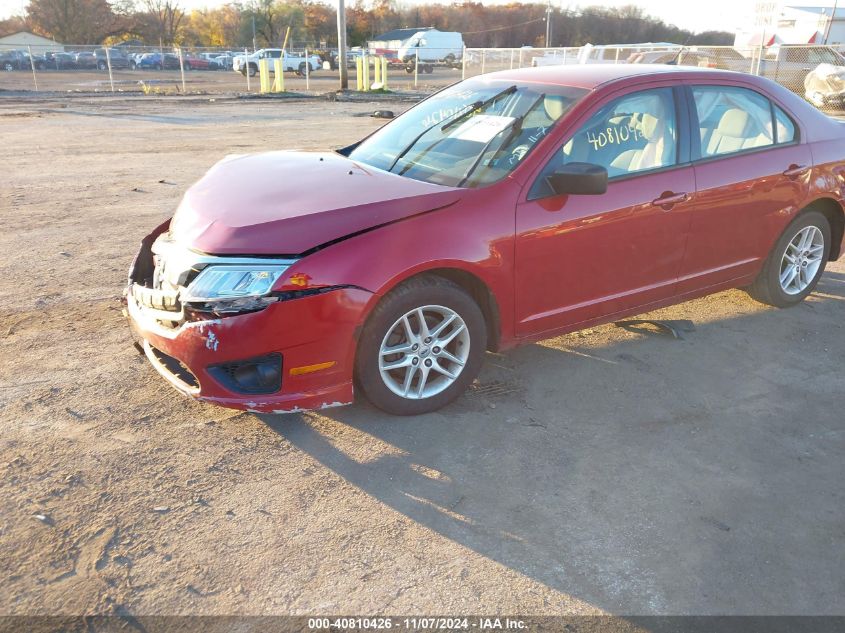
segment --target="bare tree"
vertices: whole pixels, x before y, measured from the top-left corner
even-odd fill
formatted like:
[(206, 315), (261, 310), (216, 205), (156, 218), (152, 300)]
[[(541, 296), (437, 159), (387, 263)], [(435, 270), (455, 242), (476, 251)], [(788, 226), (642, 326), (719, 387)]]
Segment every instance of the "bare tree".
[(185, 15), (184, 11), (180, 8), (178, 0), (143, 0), (142, 4), (149, 21), (152, 32), (151, 34), (155, 39), (159, 39), (163, 42), (169, 44), (176, 43)]

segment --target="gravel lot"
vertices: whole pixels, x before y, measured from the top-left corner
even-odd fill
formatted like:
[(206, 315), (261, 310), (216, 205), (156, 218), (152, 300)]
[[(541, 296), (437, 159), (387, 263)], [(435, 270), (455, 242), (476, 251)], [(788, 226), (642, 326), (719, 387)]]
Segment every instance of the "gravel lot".
[(364, 402), (319, 414), (263, 417), (191, 402), (175, 393), (135, 351), (118, 303), (128, 265), (143, 234), (169, 216), (186, 188), (223, 155), (281, 148), (341, 147), (380, 124), (354, 115), (373, 110), (374, 104), (295, 100), (101, 98), (0, 98), (0, 134), (5, 146), (0, 188), (0, 614), (518, 613), (523, 614), (845, 614), (845, 420), (843, 409), (845, 340), (845, 263), (833, 263), (809, 301), (791, 310), (771, 310), (736, 290), (660, 311), (652, 316), (692, 319), (697, 328), (680, 341), (647, 330), (604, 326), (489, 357), (476, 389), (440, 413), (409, 419), (389, 418)]
[[(36, 71), (34, 80), (31, 71), (0, 72), (0, 90), (34, 90), (36, 82), (39, 91), (66, 93), (111, 92), (111, 85), (107, 71), (85, 70), (52, 70)], [(185, 73), (185, 90), (187, 94), (207, 93), (211, 94), (258, 93), (260, 84), (258, 75), (250, 78), (249, 85), (245, 76), (230, 70), (213, 71), (191, 71)], [(168, 94), (178, 94), (181, 90), (181, 73), (177, 70), (113, 70), (114, 91), (126, 93), (142, 93), (141, 81), (151, 90), (156, 90)], [(337, 89), (338, 71), (319, 70), (311, 75), (308, 82), (294, 73), (285, 73), (285, 90), (303, 92), (308, 88), (313, 92), (325, 92)], [(431, 91), (461, 80), (461, 70), (437, 66), (431, 74), (419, 73), (417, 79), (417, 89), (425, 91)], [(394, 90), (414, 90), (414, 76), (405, 72), (404, 68), (390, 68), (388, 74), (388, 86)], [(355, 69), (349, 69), (350, 86), (355, 87)]]

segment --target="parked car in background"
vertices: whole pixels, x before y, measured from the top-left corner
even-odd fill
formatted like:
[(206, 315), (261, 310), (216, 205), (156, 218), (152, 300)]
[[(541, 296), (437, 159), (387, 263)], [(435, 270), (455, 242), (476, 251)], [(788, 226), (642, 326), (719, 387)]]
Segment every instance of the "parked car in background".
[(141, 58), (136, 61), (130, 62), (130, 68), (144, 70), (180, 70), (179, 58), (175, 54), (166, 53), (163, 55), (159, 53), (145, 53)]
[(732, 48), (714, 48), (704, 49), (680, 49), (673, 51), (652, 51), (636, 52), (628, 56), (627, 63), (660, 64), (691, 66), (748, 72), (751, 67), (751, 61)]
[(48, 70), (61, 70), (74, 69), (78, 67), (76, 61), (75, 56), (69, 53), (61, 52), (49, 52), (44, 54), (45, 62), (44, 68)]
[(95, 68), (105, 71), (110, 67), (114, 70), (117, 70), (130, 68), (130, 58), (122, 49), (116, 48), (109, 48), (108, 51), (104, 48), (99, 48), (94, 51), (95, 61), (96, 59)]
[(497, 351), (613, 321), (730, 288), (745, 288), (756, 300), (778, 307), (794, 306), (812, 293), (828, 262), (843, 255), (845, 224), (845, 125), (823, 114), (795, 94), (765, 78), (719, 70), (661, 65), (615, 64), (523, 69), (487, 74), (455, 84), (426, 99), (363, 140), (335, 152), (277, 151), (223, 159), (187, 191), (174, 216), (144, 238), (132, 265), (125, 294), (128, 319), (151, 365), (178, 391), (200, 400), (252, 411), (283, 413), (351, 404), (355, 388), (384, 411), (405, 415), (432, 412), (457, 398), (478, 376), (487, 350)]
[(217, 64), (218, 68), (228, 70), (232, 69), (233, 65), (234, 55), (231, 53), (223, 53), (225, 54), (218, 55), (213, 58), (213, 61)]
[(823, 110), (839, 113), (845, 111), (845, 66), (840, 66), (829, 64), (821, 64), (808, 73), (804, 80), (805, 98), (814, 105)]
[(237, 55), (233, 61), (233, 71), (253, 76), (258, 72), (260, 60), (267, 59), (270, 73), (275, 73), (275, 59), (282, 59), (283, 72), (293, 71), (304, 76), (307, 66), (312, 73), (322, 67), (322, 61), (318, 55), (309, 55), (307, 61), (304, 55), (293, 54), (281, 49), (261, 49), (250, 55)]
[(97, 69), (98, 58), (93, 51), (82, 51), (74, 54), (75, 61), (79, 69)]
[(0, 66), (4, 71), (25, 70), (31, 69), (31, 65), (36, 61), (34, 57), (31, 63), (30, 56), (26, 50), (8, 50), (0, 51)]
[(461, 32), (448, 32), (432, 29), (430, 30), (422, 30), (410, 37), (396, 52), (396, 57), (406, 64), (419, 60), (420, 63), (433, 63), (444, 62), (450, 65), (462, 59), (464, 43)]
[(217, 63), (200, 56), (188, 54), (183, 57), (183, 66), (186, 71), (195, 70), (214, 70), (218, 68)]
[(759, 75), (772, 79), (786, 86), (798, 94), (804, 94), (804, 81), (808, 73), (812, 71), (821, 64), (826, 64), (838, 67), (845, 67), (845, 58), (833, 48), (828, 46), (817, 46), (813, 47), (780, 45), (769, 47), (759, 65)]

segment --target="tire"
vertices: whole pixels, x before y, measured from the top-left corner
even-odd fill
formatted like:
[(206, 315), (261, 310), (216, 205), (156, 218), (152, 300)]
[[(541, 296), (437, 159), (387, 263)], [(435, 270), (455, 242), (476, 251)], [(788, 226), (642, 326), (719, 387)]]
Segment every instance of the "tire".
[(248, 72), (250, 77), (254, 77), (256, 75), (257, 71), (257, 66), (254, 64), (249, 63), (248, 68)]
[(191, 71), (192, 69), (191, 64), (189, 63), (185, 63), (184, 66), (184, 70), (187, 71)]
[(447, 64), (452, 65), (454, 64), (455, 60), (455, 55), (450, 53), (451, 54), (448, 54), (444, 60)]
[(297, 70), (297, 74), (303, 77), (305, 77), (306, 76), (307, 68), (306, 62), (301, 62)]
[(11, 72), (15, 70), (14, 65), (10, 62), (5, 62), (3, 65), (3, 70), (6, 72)]
[[(386, 295), (372, 312), (359, 340), (355, 363), (355, 379), (367, 399), (378, 408), (395, 415), (419, 415), (437, 410), (459, 397), (479, 373), (486, 348), (487, 331), (483, 314), (475, 300), (462, 288), (453, 282), (437, 276), (420, 276), (403, 283)], [(431, 333), (437, 333), (437, 327), (454, 315), (440, 335), (446, 342), (442, 348), (435, 345), (439, 339), (424, 339), (418, 315), (421, 309)], [(392, 347), (405, 344), (408, 350), (391, 354), (382, 354), (383, 345)], [(407, 361), (408, 365), (389, 370), (384, 366)], [(403, 315), (414, 336), (409, 338), (403, 320)], [(435, 364), (451, 373), (451, 377), (434, 368)], [(400, 394), (404, 387), (408, 393), (407, 397)]]
[(129, 66), (130, 70), (136, 70), (137, 68), (136, 62), (132, 61)]
[[(766, 260), (758, 276), (747, 291), (756, 301), (781, 308), (790, 307), (803, 301), (815, 288), (828, 260), (831, 246), (831, 227), (825, 215), (815, 210), (808, 210), (796, 217), (779, 238)], [(793, 270), (787, 252), (796, 260), (797, 267)], [(793, 272), (799, 268), (804, 271), (797, 276)], [(802, 236), (810, 242), (802, 244)]]
[(107, 65), (106, 62), (100, 61), (99, 63), (98, 61), (97, 68), (101, 71), (103, 71), (107, 69)]
[(433, 66), (429, 64), (427, 64), (422, 67), (424, 73), (429, 74), (433, 73)]
[(162, 69), (162, 65), (161, 63), (158, 63), (154, 64), (154, 70), (159, 71), (163, 70)]

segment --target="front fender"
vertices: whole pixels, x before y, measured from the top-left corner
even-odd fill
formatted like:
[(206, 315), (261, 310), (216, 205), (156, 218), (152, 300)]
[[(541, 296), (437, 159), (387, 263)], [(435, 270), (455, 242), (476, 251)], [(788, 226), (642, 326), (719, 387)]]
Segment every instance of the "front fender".
[(362, 314), (362, 323), (380, 299), (404, 280), (428, 270), (448, 268), (464, 271), (480, 279), (489, 289), (498, 305), (500, 326), (499, 339), (504, 348), (513, 338), (513, 292), (515, 205), (521, 187), (509, 178), (488, 187), (470, 191), (458, 202), (448, 207), (422, 214), (341, 240), (300, 260), (289, 269), (276, 285), (276, 291), (292, 291), (331, 286), (356, 286), (374, 293)]

